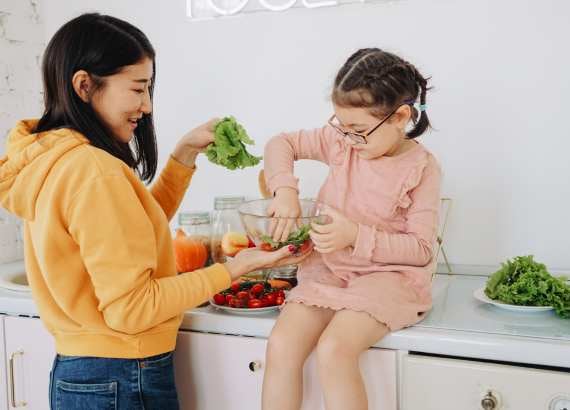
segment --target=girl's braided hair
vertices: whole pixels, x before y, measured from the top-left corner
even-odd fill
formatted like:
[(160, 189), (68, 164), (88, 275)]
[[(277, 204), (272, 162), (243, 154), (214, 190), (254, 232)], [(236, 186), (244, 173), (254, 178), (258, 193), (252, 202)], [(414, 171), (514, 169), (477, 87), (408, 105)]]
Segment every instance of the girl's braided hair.
[[(393, 54), (377, 48), (366, 48), (359, 50), (350, 56), (338, 73), (335, 79), (332, 97), (333, 102), (339, 106), (348, 107), (368, 108), (376, 116), (386, 115), (396, 109), (403, 104), (409, 104), (412, 110), (412, 120), (414, 127), (406, 133), (407, 138), (412, 139), (421, 135), (431, 126), (425, 109), (427, 86), (428, 79), (424, 78), (412, 64)], [(418, 96), (421, 109), (419, 112), (413, 105)]]

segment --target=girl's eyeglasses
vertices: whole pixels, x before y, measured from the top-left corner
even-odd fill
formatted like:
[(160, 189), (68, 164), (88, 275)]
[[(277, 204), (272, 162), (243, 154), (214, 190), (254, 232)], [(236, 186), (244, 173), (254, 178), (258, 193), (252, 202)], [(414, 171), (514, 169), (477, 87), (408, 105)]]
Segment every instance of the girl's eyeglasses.
[(352, 141), (357, 144), (367, 144), (367, 138), (374, 132), (396, 112), (399, 107), (398, 107), (390, 113), (376, 125), (368, 131), (363, 134), (358, 133), (350, 131), (346, 131), (342, 129), (339, 123), (338, 119), (334, 113), (328, 120), (328, 124), (340, 133)]

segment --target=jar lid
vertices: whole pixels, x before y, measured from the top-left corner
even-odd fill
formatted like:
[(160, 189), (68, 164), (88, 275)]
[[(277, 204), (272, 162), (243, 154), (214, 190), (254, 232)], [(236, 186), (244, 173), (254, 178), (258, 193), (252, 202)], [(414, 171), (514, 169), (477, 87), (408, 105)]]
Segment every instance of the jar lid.
[(214, 199), (214, 210), (234, 209), (238, 208), (245, 200), (245, 196), (219, 196)]
[(191, 225), (210, 224), (210, 212), (198, 211), (200, 212), (187, 212), (179, 213), (179, 225)]

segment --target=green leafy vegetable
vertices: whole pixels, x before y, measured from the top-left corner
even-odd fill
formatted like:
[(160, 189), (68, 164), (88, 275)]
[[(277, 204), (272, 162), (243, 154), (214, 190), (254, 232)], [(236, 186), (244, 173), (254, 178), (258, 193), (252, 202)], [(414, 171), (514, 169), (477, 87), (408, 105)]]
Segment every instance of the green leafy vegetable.
[(310, 224), (305, 224), (307, 225), (302, 225), (299, 229), (289, 234), (287, 240), (282, 242), (275, 242), (270, 235), (264, 235), (259, 238), (264, 242), (271, 245), (273, 249), (279, 249), (285, 246), (292, 245), (298, 248), (309, 239)]
[(570, 286), (566, 282), (566, 277), (553, 277), (547, 270), (545, 265), (534, 261), (533, 255), (516, 257), (502, 264), (502, 268), (496, 272), (488, 279), (485, 290), (485, 294), (492, 299), (515, 305), (536, 306), (553, 306), (557, 314), (563, 318), (570, 318)]
[(234, 117), (227, 117), (216, 124), (214, 132), (215, 136), (214, 142), (207, 147), (206, 154), (209, 160), (214, 163), (225, 167), (231, 170), (238, 168), (242, 169), (246, 167), (254, 166), (258, 164), (262, 158), (254, 156), (248, 153), (244, 144), (253, 145), (254, 141), (250, 138), (244, 128), (236, 121)]

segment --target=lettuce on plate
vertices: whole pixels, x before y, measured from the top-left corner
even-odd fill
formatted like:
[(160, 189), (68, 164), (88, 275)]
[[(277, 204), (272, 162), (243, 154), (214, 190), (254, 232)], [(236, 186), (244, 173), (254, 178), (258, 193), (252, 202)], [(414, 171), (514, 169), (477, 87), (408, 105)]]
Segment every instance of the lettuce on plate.
[(236, 121), (234, 117), (226, 117), (217, 123), (214, 130), (215, 138), (214, 142), (207, 147), (206, 154), (209, 160), (215, 164), (223, 166), (231, 170), (239, 169), (257, 165), (263, 157), (252, 156), (246, 149), (245, 144), (253, 145), (254, 141), (249, 137), (245, 129)]
[(534, 261), (533, 255), (515, 257), (502, 264), (502, 268), (490, 276), (486, 284), (485, 293), (489, 298), (513, 305), (536, 306), (553, 306), (557, 314), (563, 318), (570, 318), (570, 286), (564, 277), (553, 277), (547, 270), (545, 265)]

